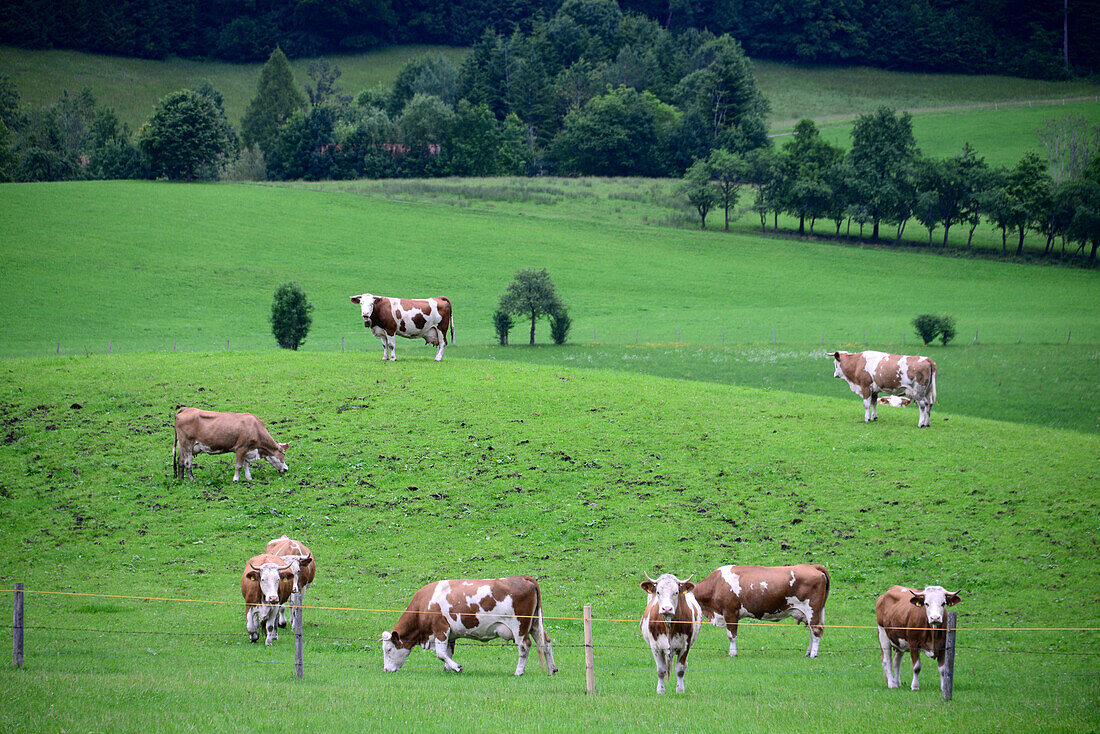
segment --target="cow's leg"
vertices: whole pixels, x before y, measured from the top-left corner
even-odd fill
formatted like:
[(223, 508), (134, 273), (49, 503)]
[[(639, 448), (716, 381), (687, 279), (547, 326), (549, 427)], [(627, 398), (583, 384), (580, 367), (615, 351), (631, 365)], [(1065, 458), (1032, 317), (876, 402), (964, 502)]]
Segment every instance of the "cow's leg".
[(661, 650), (655, 645), (652, 650), (656, 665), (657, 671), (657, 686), (656, 691), (661, 694), (665, 693), (665, 681), (668, 675), (668, 662), (666, 656), (665, 651)]
[(390, 355), (390, 361), (396, 361), (396, 335), (388, 335), (387, 340), (389, 345)]
[(526, 635), (516, 635), (516, 640), (518, 651), (518, 661), (515, 676), (521, 676), (524, 674), (531, 645), (530, 637)]
[(918, 400), (919, 416), (918, 427), (926, 427), (930, 426), (930, 418), (931, 402), (926, 398)]
[(278, 637), (276, 625), (276, 621), (277, 613), (270, 607), (266, 607), (262, 617), (266, 630), (266, 637), (265, 644), (271, 646)]
[(258, 609), (254, 607), (247, 609), (245, 614), (246, 630), (249, 634), (250, 642), (254, 643), (258, 641), (259, 637), (259, 630)]
[(183, 471), (190, 480), (194, 480), (192, 469), (193, 456), (194, 454), (193, 445), (181, 444), (181, 461), (183, 465)]
[(918, 677), (921, 669), (920, 651), (919, 647), (914, 646), (910, 650), (912, 661), (913, 677), (911, 685), (911, 690), (916, 691), (920, 690)]
[(676, 693), (684, 693), (684, 677), (686, 670), (686, 662), (690, 649), (688, 647), (678, 658), (676, 664)]
[(437, 328), (433, 327), (429, 332), (430, 340), (428, 342), (438, 347), (435, 359), (437, 362), (442, 360), (446, 344), (445, 338), (442, 332)]
[(878, 629), (880, 647), (882, 654), (882, 663), (885, 681), (888, 687), (892, 689), (897, 687), (893, 672), (893, 650), (885, 630), (880, 626)]
[(872, 420), (871, 416), (871, 412), (872, 398), (869, 396), (865, 396), (863, 400), (865, 408), (865, 422), (869, 422)]
[(736, 657), (737, 653), (737, 645), (736, 641), (738, 624), (736, 619), (733, 621), (727, 623), (727, 634), (730, 644), (728, 653), (730, 657)]
[(811, 618), (808, 623), (811, 633), (811, 640), (806, 656), (813, 658), (817, 657), (819, 645), (824, 632), (823, 615), (823, 603), (815, 609), (811, 607)]
[(437, 638), (434, 641), (434, 647), (438, 658), (444, 662), (445, 671), (462, 672), (462, 667), (454, 661), (453, 657), (454, 647), (454, 641), (446, 638), (441, 639)]
[(873, 421), (877, 420), (877, 407), (879, 395), (877, 392), (873, 392), (871, 398), (871, 420)]
[(937, 660), (939, 676), (940, 676), (941, 693), (945, 693), (947, 684), (947, 671), (946, 658), (942, 658)]

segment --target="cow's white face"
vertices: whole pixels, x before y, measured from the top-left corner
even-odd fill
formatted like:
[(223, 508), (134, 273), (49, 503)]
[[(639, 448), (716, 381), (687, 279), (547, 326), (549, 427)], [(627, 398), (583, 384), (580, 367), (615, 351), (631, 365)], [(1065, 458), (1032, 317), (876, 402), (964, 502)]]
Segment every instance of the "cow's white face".
[(655, 594), (657, 598), (657, 610), (667, 621), (671, 619), (678, 606), (680, 594), (688, 592), (694, 589), (694, 584), (689, 581), (682, 581), (672, 574), (663, 574), (655, 581), (648, 580), (642, 583), (642, 588), (650, 594)]
[(267, 460), (275, 469), (281, 473), (288, 471), (288, 465), (285, 460), (285, 452), (289, 446), (289, 443), (277, 443), (278, 449), (275, 453), (265, 456)]
[(281, 577), (290, 573), (290, 570), (275, 563), (269, 562), (261, 565), (259, 571), (259, 581), (262, 598), (265, 603), (270, 604), (275, 604), (279, 602), (279, 586)]
[(927, 621), (930, 627), (941, 627), (945, 617), (945, 607), (960, 602), (960, 596), (954, 592), (947, 592), (942, 586), (928, 586), (920, 593), (910, 590), (911, 596), (911, 603), (924, 609)]
[(834, 378), (839, 378), (843, 379), (844, 375), (839, 358), (834, 357)]
[(402, 647), (394, 643), (400, 641), (393, 632), (388, 631), (383, 633), (381, 640), (384, 659), (384, 670), (387, 672), (397, 672), (402, 666), (411, 652), (411, 648)]
[(361, 309), (361, 313), (365, 324), (369, 326), (372, 318), (375, 297), (371, 294), (365, 293), (355, 296), (350, 297), (352, 302), (360, 305)]

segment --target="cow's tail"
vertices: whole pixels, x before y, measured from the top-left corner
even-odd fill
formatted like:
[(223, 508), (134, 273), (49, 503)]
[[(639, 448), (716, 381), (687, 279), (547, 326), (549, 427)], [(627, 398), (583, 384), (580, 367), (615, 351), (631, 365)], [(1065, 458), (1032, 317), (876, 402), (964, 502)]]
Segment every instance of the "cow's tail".
[(821, 572), (824, 577), (825, 581), (825, 594), (827, 598), (830, 587), (830, 577), (828, 572), (826, 568), (819, 564), (815, 564), (815, 567)]
[(550, 642), (543, 618), (541, 599), (541, 592), (536, 582), (535, 588), (536, 599), (531, 628), (531, 632), (535, 640), (536, 650), (540, 664), (551, 676), (558, 671), (554, 665)]
[(931, 403), (934, 404), (936, 403), (936, 369), (934, 365), (932, 369), (931, 382)]
[(172, 456), (173, 478), (178, 478), (180, 475), (180, 465), (178, 453), (178, 449), (179, 443), (175, 428), (175, 422), (173, 419), (173, 424), (172, 439), (173, 443), (172, 448)]

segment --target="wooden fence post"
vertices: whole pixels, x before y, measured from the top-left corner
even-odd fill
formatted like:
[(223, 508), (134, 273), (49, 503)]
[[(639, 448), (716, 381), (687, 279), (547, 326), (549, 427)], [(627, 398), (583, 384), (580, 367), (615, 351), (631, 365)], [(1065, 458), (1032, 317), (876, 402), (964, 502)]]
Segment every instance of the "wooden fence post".
[(948, 701), (952, 699), (953, 691), (953, 683), (955, 652), (956, 632), (957, 612), (948, 612), (946, 620), (945, 665), (945, 676), (942, 696), (944, 701)]
[(297, 595), (297, 606), (292, 609), (293, 618), (292, 622), (293, 626), (295, 642), (295, 676), (299, 679), (303, 678), (304, 674), (303, 647), (303, 618), (302, 595), (300, 591)]
[(24, 632), (23, 626), (24, 608), (24, 602), (23, 583), (19, 582), (14, 584), (13, 605), (13, 665), (18, 668), (23, 666), (24, 658), (23, 648)]
[(341, 351), (345, 351), (345, 341), (346, 337), (342, 335), (341, 342)]
[(595, 691), (594, 663), (593, 648), (592, 623), (591, 605), (586, 604), (583, 608), (584, 641), (585, 661), (586, 692), (592, 695)]

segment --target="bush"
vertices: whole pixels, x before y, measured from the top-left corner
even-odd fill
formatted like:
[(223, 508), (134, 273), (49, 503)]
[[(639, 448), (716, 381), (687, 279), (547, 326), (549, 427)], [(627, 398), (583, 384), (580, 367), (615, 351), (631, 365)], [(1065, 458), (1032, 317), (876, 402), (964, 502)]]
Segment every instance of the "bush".
[(954, 317), (949, 315), (938, 316), (930, 314), (920, 314), (911, 321), (918, 335), (926, 347), (939, 336), (941, 343), (945, 345), (956, 336), (956, 326)]
[(562, 345), (566, 341), (568, 332), (571, 326), (571, 320), (564, 306), (560, 306), (551, 313), (551, 320), (550, 324), (552, 341), (557, 345)]
[(501, 346), (507, 346), (509, 333), (514, 323), (512, 316), (502, 309), (498, 309), (493, 316), (494, 326)]
[(309, 314), (313, 307), (306, 299), (305, 293), (294, 283), (284, 283), (275, 292), (271, 312), (272, 331), (280, 347), (295, 350), (304, 342), (312, 321)]

